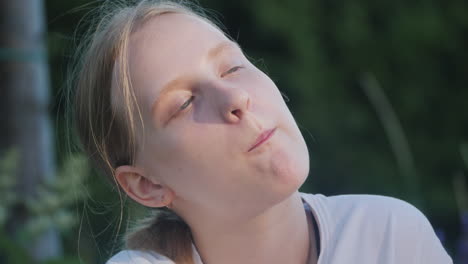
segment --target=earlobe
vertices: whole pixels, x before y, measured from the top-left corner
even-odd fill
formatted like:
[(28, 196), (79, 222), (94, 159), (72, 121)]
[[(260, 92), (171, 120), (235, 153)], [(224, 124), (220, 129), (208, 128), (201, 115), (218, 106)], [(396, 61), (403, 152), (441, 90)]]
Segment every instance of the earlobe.
[(115, 171), (115, 176), (117, 181), (121, 187), (126, 193), (130, 197), (137, 202), (145, 206), (152, 207), (162, 207), (170, 205), (174, 197), (173, 192), (171, 189), (154, 179), (149, 178), (143, 171), (135, 167), (127, 165), (119, 166)]

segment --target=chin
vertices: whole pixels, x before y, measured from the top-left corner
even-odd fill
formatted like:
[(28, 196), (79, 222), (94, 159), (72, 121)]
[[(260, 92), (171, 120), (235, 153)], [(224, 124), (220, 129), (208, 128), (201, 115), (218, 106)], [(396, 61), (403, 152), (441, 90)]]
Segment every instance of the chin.
[(278, 197), (280, 201), (288, 197), (297, 191), (302, 185), (305, 181), (308, 175), (309, 171), (309, 158), (308, 154), (307, 149), (304, 151), (297, 151), (293, 153), (278, 152), (274, 154), (276, 156), (272, 159), (273, 161), (273, 172), (275, 176), (274, 192)]

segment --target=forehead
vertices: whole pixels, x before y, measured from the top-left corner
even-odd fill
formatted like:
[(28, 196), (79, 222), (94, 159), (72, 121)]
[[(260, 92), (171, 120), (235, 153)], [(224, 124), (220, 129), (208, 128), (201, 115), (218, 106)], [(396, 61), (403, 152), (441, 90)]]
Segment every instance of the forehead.
[(142, 108), (150, 106), (164, 84), (171, 80), (183, 75), (193, 74), (202, 68), (204, 63), (203, 59), (211, 48), (222, 42), (226, 42), (228, 39), (222, 32), (210, 24), (195, 16), (183, 14), (171, 13), (158, 16), (146, 22), (142, 27), (131, 35), (129, 49), (129, 67), (134, 89)]

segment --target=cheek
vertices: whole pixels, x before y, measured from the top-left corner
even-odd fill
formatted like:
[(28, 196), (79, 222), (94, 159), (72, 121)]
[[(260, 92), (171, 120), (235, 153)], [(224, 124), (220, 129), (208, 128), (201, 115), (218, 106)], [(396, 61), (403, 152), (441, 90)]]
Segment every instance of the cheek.
[(154, 160), (155, 166), (160, 166), (158, 170), (165, 175), (177, 175), (181, 177), (191, 178), (208, 173), (207, 169), (211, 167), (210, 164), (216, 163), (218, 158), (222, 156), (218, 150), (221, 148), (214, 148), (212, 143), (217, 142), (219, 146), (219, 141), (213, 131), (208, 129), (202, 129), (196, 125), (187, 125), (187, 122), (183, 121), (171, 127), (171, 132), (163, 136), (159, 137), (158, 142), (153, 148), (155, 160)]
[(261, 100), (267, 103), (271, 107), (270, 111), (273, 110), (277, 112), (283, 116), (287, 116), (291, 115), (291, 114), (287, 106), (283, 96), (280, 91), (276, 85), (267, 75), (260, 71), (259, 79), (258, 83), (259, 83), (258, 87), (262, 87), (254, 92), (257, 98), (261, 98)]
[(197, 140), (198, 137), (194, 131), (188, 128), (177, 128), (177, 133), (172, 133), (164, 138), (164, 142), (161, 142), (159, 151), (162, 155), (164, 157), (162, 161), (166, 164), (170, 165), (175, 164), (185, 164), (194, 158), (201, 157), (200, 149), (198, 147), (200, 140)]
[(307, 176), (309, 169), (309, 159), (308, 150), (306, 145), (302, 138), (303, 137), (299, 138), (288, 136), (281, 142), (281, 146), (278, 151), (274, 152), (272, 156), (272, 167), (274, 171), (277, 175), (282, 175), (286, 177), (290, 176), (289, 177), (302, 180)]
[(143, 150), (146, 168), (147, 166), (150, 171), (155, 173), (164, 178), (166, 176), (164, 175), (179, 174), (184, 173), (182, 164), (186, 164), (187, 160), (188, 150), (193, 149), (190, 144), (190, 139), (188, 134), (184, 133), (162, 133), (148, 133), (148, 139)]

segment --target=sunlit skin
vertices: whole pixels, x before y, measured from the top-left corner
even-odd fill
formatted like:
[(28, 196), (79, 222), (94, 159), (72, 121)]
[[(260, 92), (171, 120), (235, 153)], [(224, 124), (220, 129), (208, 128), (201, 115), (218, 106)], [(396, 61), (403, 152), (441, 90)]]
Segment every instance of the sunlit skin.
[[(151, 207), (169, 206), (185, 220), (192, 229), (195, 244), (205, 263), (305, 263), (309, 245), (309, 237), (306, 217), (298, 189), (306, 179), (309, 169), (309, 156), (304, 140), (278, 89), (268, 76), (254, 66), (244, 55), (239, 47), (211, 25), (196, 17), (180, 14), (166, 14), (150, 20), (131, 35), (129, 50), (129, 63), (132, 82), (141, 111), (144, 125), (140, 130), (138, 141), (138, 151), (135, 164), (117, 167), (116, 178), (128, 195), (141, 204)], [(270, 134), (273, 128), (272, 136), (251, 150), (261, 133)]]

